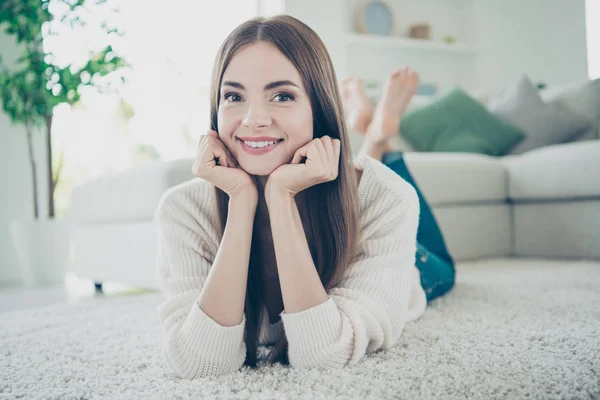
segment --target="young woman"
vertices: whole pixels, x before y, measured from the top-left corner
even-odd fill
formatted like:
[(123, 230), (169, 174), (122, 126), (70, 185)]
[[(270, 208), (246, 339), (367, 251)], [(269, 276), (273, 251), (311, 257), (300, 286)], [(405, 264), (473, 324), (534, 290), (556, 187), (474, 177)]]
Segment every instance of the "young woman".
[(308, 26), (289, 16), (250, 19), (231, 32), (217, 54), (212, 75), (211, 130), (200, 139), (193, 173), (199, 177), (167, 190), (154, 213), (158, 237), (157, 276), (167, 299), (158, 308), (164, 339), (164, 357), (179, 377), (191, 378), (231, 373), (245, 365), (256, 368), (258, 344), (274, 344), (266, 360), (303, 368), (311, 367), (336, 368), (355, 364), (367, 353), (391, 348), (398, 340), (405, 325), (423, 314), (428, 300), (415, 261), (419, 215), (419, 197), (414, 187), (391, 169), (365, 153), (353, 162), (343, 115), (342, 102), (331, 60), (321, 40)]

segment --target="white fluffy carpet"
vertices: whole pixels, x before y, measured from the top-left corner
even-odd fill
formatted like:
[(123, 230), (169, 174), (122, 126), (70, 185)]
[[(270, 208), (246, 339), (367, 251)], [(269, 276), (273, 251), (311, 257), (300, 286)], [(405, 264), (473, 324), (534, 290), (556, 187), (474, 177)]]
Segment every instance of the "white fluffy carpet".
[(161, 356), (160, 329), (155, 307), (163, 299), (160, 291), (128, 296), (89, 298), (74, 304), (64, 304), (0, 313), (0, 399), (139, 399), (246, 398), (475, 399), (600, 399), (600, 264), (591, 262), (524, 260), (489, 260), (477, 263), (463, 263), (458, 266), (457, 285), (449, 294), (432, 302), (421, 319), (407, 325), (397, 345), (391, 351), (367, 355), (356, 366), (325, 372), (314, 370), (300, 371), (279, 365), (271, 366), (262, 363), (257, 371), (245, 367), (241, 371), (214, 379), (180, 380), (172, 376)]

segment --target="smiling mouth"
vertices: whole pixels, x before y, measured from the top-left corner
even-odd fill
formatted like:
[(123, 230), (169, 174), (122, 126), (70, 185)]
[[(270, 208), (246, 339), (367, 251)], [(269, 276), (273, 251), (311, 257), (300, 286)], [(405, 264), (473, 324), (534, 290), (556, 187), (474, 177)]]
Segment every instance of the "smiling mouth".
[(239, 138), (236, 139), (238, 140), (248, 147), (258, 149), (271, 147), (281, 142), (284, 139), (278, 139), (271, 141), (245, 141)]
[(274, 141), (266, 142), (253, 142), (255, 143), (259, 143), (259, 145), (255, 145), (253, 146), (242, 140), (238, 139), (240, 143), (241, 148), (245, 153), (256, 156), (263, 155), (275, 150), (284, 139), (279, 139)]

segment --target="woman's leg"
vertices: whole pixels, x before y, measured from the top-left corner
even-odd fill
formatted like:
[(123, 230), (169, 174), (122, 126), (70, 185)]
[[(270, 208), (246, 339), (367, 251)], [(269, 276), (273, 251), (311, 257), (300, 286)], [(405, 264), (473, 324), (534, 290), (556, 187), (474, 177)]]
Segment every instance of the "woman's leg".
[(454, 261), (447, 249), (443, 236), (433, 213), (409, 171), (400, 152), (394, 152), (383, 155), (382, 162), (398, 174), (415, 188), (419, 199), (420, 207), (420, 215), (417, 236), (416, 266), (420, 271), (422, 288), (424, 288), (428, 302), (448, 292), (455, 285), (455, 266)]
[(429, 251), (434, 253), (454, 267), (454, 262), (446, 246), (443, 236), (436, 219), (430, 207), (408, 169), (403, 157), (402, 152), (391, 152), (383, 155), (382, 162), (414, 187), (418, 195), (420, 207), (420, 216), (417, 237), (417, 241)]
[(360, 77), (353, 76), (343, 80), (341, 90), (347, 124), (354, 131), (364, 137), (363, 143), (358, 155), (366, 154), (380, 161), (384, 154), (394, 150), (389, 139), (398, 133), (400, 121), (412, 97), (416, 93), (419, 83), (419, 77), (417, 73), (408, 67), (403, 67), (393, 72), (388, 75), (384, 84), (380, 102), (374, 108), (366, 94), (363, 81)]
[(401, 152), (394, 152), (383, 155), (382, 162), (398, 174), (415, 188), (419, 199), (420, 207), (420, 215), (417, 236), (416, 266), (420, 272), (422, 286), (425, 292), (428, 303), (432, 300), (447, 293), (454, 286), (456, 273), (454, 261), (447, 248), (440, 229), (430, 207), (418, 187), (403, 159)]
[(373, 113), (373, 106), (365, 93), (363, 79), (357, 76), (352, 76), (342, 81), (341, 91), (346, 119), (347, 125), (361, 135), (364, 135), (372, 119)]
[[(371, 113), (370, 120), (365, 129), (366, 116), (361, 124), (352, 124), (353, 120), (348, 120), (349, 126), (365, 137), (358, 155), (366, 154), (380, 161), (385, 153), (393, 150), (390, 139), (398, 134), (401, 119), (418, 88), (419, 82), (419, 75), (410, 68), (406, 67), (396, 70), (387, 76), (379, 102)], [(362, 86), (362, 82), (357, 80), (361, 85), (345, 83), (342, 92), (347, 93), (346, 102), (349, 115), (359, 115), (368, 116), (370, 110), (367, 106), (368, 99)], [(352, 105), (360, 110), (353, 110)]]
[(415, 265), (419, 269), (421, 284), (425, 292), (427, 303), (436, 298), (448, 293), (455, 286), (456, 271), (454, 265), (441, 258), (435, 253), (430, 251), (418, 242), (417, 244), (416, 260)]
[[(357, 126), (358, 119), (348, 121), (352, 128), (365, 135), (360, 153), (365, 153), (380, 161), (396, 172), (413, 186), (417, 192), (420, 204), (421, 214), (417, 240), (429, 250), (434, 252), (453, 265), (453, 261), (446, 247), (439, 227), (429, 206), (410, 173), (402, 157), (402, 152), (392, 150), (390, 143), (390, 138), (399, 132), (400, 121), (419, 85), (419, 77), (417, 73), (409, 68), (402, 68), (388, 75), (381, 100), (377, 105), (372, 116), (367, 105), (368, 101), (363, 85), (363, 81), (357, 77), (352, 77), (344, 81), (342, 85), (342, 91), (348, 115), (359, 115), (363, 118)], [(364, 128), (365, 122), (370, 120), (368, 127)]]
[[(408, 169), (400, 151), (393, 151), (389, 139), (394, 135), (398, 134), (400, 121), (412, 97), (418, 88), (419, 80), (418, 74), (407, 67), (394, 72), (388, 76), (381, 101), (377, 106), (372, 117), (365, 106), (360, 112), (356, 109), (364, 105), (366, 97), (361, 80), (345, 81), (343, 91), (345, 100), (351, 115), (360, 115), (364, 117), (357, 125), (356, 120), (348, 121), (352, 128), (365, 135), (364, 143), (359, 153), (365, 153), (380, 161), (396, 172), (414, 187), (418, 195), (420, 206), (420, 218), (417, 236), (416, 266), (420, 269), (421, 281), (429, 301), (446, 293), (453, 287), (455, 280), (455, 268), (454, 261), (448, 251), (436, 220), (429, 206)], [(370, 120), (368, 127), (364, 130), (365, 120)]]

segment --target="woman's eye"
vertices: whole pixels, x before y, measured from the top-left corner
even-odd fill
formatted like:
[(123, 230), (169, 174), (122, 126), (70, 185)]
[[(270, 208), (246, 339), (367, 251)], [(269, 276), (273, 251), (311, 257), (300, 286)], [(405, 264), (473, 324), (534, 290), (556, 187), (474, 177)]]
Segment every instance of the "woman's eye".
[(280, 100), (280, 102), (286, 102), (292, 100), (294, 100), (294, 98), (291, 94), (285, 93), (279, 93), (274, 97), (277, 98), (282, 98), (286, 100)]
[[(235, 102), (236, 101), (240, 101), (241, 97), (238, 94), (234, 93), (226, 93), (223, 98), (227, 101), (231, 101)], [(232, 98), (233, 96), (233, 100)]]

